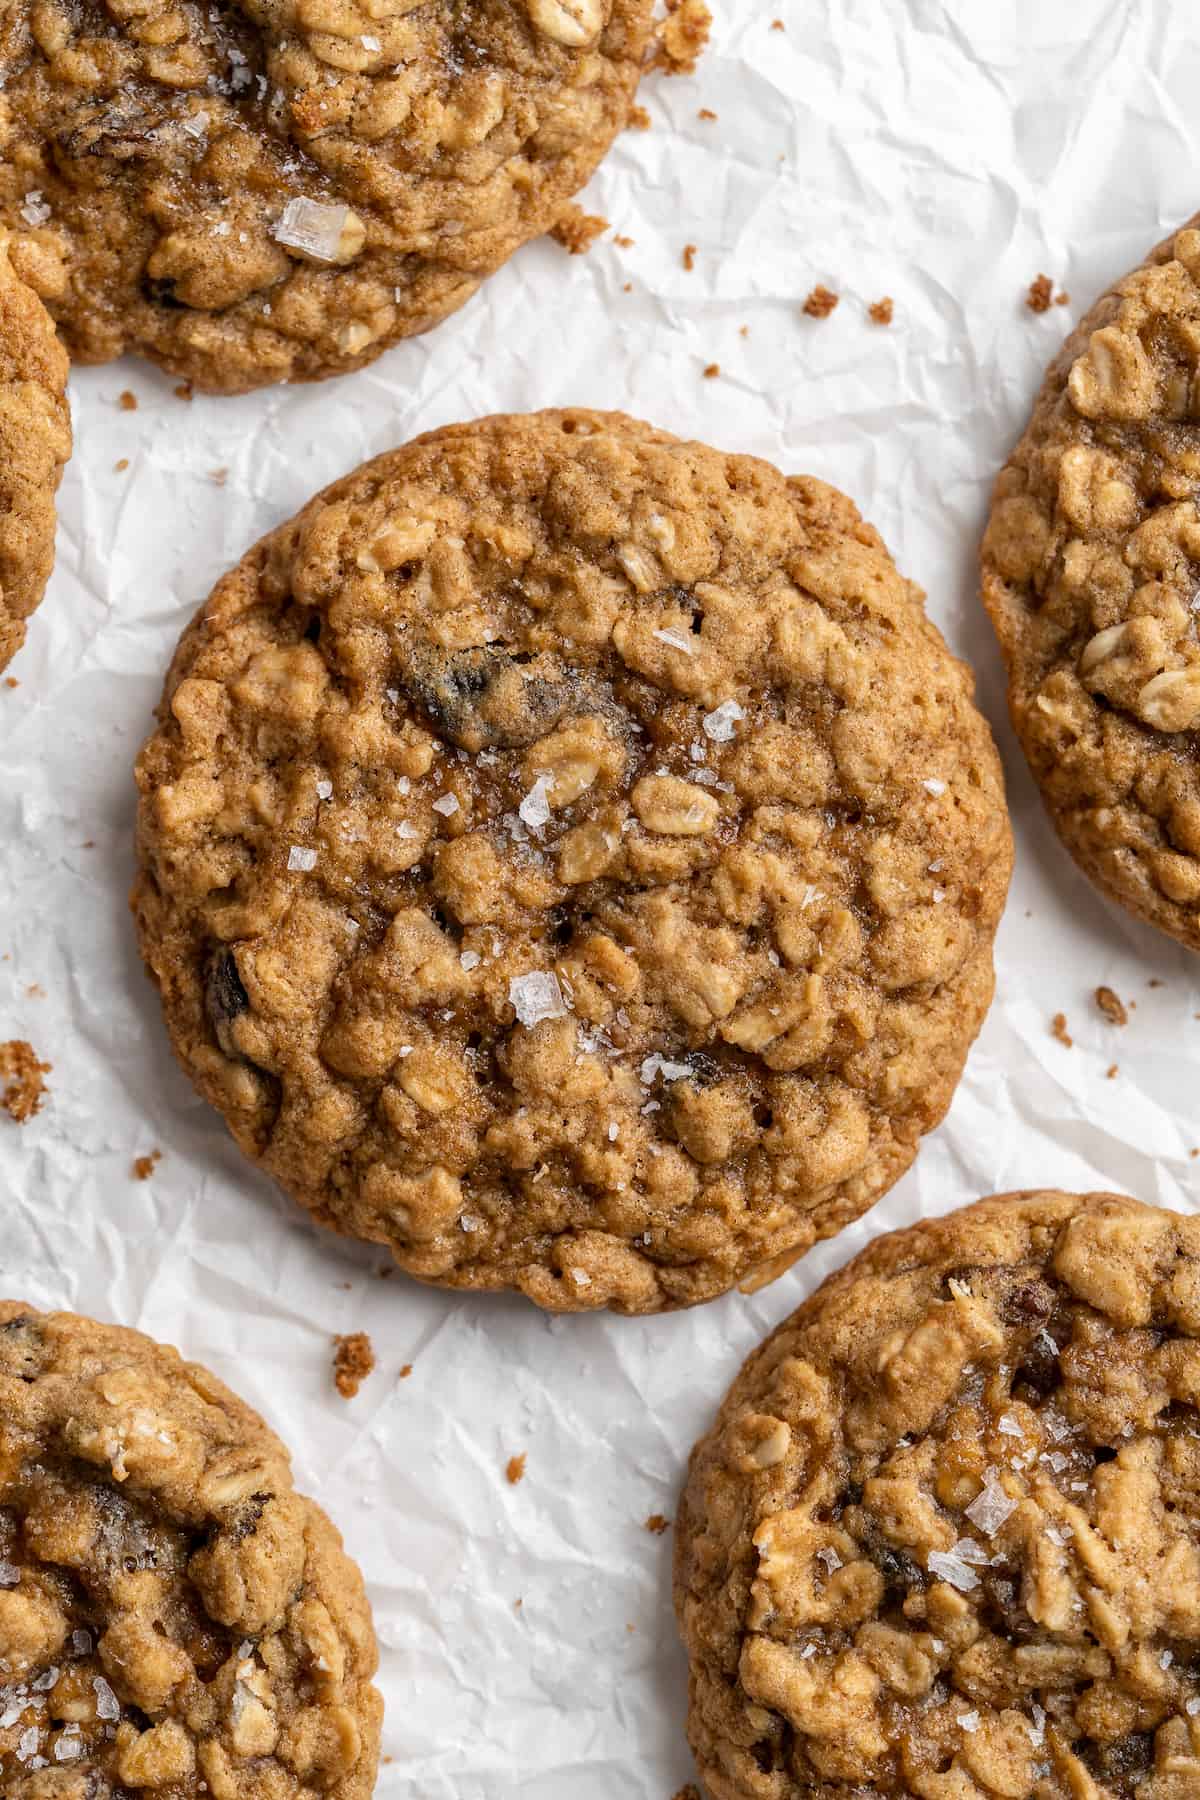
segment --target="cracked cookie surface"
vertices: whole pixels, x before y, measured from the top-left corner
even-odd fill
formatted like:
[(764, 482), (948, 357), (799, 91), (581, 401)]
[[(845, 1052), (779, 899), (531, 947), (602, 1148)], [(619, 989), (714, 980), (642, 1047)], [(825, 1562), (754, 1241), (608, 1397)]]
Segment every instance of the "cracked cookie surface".
[(413, 1275), (455, 1287), (520, 1289), (546, 1308), (650, 1311), (706, 1300), (742, 1280), (761, 1282), (870, 1205), (903, 1171), (947, 1104), (992, 992), (991, 946), (1011, 861), (999, 766), (966, 669), (952, 658), (874, 532), (836, 490), (612, 416), (578, 411), (486, 420), (432, 434), (357, 470), (258, 546), (222, 581), (180, 644), (140, 767), (138, 929), (178, 1056), (247, 1151), (325, 1224), (385, 1244)]
[(1067, 340), (1047, 373), (1028, 428), (997, 482), (982, 551), (983, 593), (1007, 663), (1012, 721), (1059, 835), (1079, 865), (1113, 900), (1193, 948), (1200, 948), (1200, 643), (1197, 630), (1200, 556), (1200, 231), (1193, 220), (1104, 296)]
[(1002, 1196), (880, 1239), (824, 1284), (747, 1362), (693, 1458), (677, 1527), (676, 1606), (690, 1659), (689, 1736), (713, 1800), (906, 1795), (921, 1800), (1182, 1800), (1200, 1787), (1200, 1221), (1113, 1196), (1035, 1192)]
[(43, 1315), (16, 1302), (0, 1302), (0, 1789), (7, 1800), (118, 1800), (144, 1793), (171, 1800), (367, 1800), (374, 1788), (382, 1704), (372, 1684), (377, 1648), (361, 1579), (324, 1512), (294, 1491), (286, 1451), (264, 1422), (207, 1371), (141, 1334), (68, 1314)]
[(210, 391), (236, 392), (282, 380), (311, 380), (363, 366), (394, 342), (430, 328), (462, 304), (521, 244), (551, 228), (627, 120), (650, 31), (650, 0), (287, 0), (24, 0), (0, 17), (0, 218), (16, 236), (16, 266), (49, 306), (76, 360), (99, 363), (133, 349)]
[(24, 642), (28, 618), (41, 600), (54, 560), (55, 494), (72, 443), (66, 393), (67, 361), (50, 320), (34, 293), (14, 274), (5, 233), (0, 228), (0, 670), (4, 669)]

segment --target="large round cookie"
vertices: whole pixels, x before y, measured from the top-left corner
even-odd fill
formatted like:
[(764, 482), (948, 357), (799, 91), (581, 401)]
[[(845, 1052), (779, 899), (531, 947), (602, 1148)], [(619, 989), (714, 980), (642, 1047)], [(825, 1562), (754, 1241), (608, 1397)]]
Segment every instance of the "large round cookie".
[(148, 1793), (161, 1800), (366, 1800), (374, 1790), (382, 1704), (371, 1682), (378, 1654), (361, 1579), (324, 1512), (294, 1492), (286, 1451), (263, 1421), (202, 1367), (138, 1333), (67, 1314), (44, 1315), (15, 1302), (0, 1302), (0, 1789), (6, 1800), (109, 1800)]
[(72, 443), (66, 394), (67, 360), (44, 308), (11, 267), (5, 233), (0, 229), (0, 671), (5, 667), (24, 643), (27, 619), (41, 599), (53, 563), (55, 522), (54, 496)]
[(134, 349), (211, 391), (237, 392), (279, 380), (315, 379), (364, 365), (397, 340), (429, 328), (460, 305), (520, 244), (552, 227), (627, 119), (649, 33), (652, 0), (219, 0), (42, 0), (10, 6), (0, 24), (0, 219), (21, 236), (20, 267), (53, 312), (77, 361), (100, 362)]
[(693, 1458), (678, 1524), (675, 1601), (691, 1664), (689, 1734), (713, 1800), (804, 1800), (906, 1795), (921, 1800), (1185, 1800), (1200, 1788), (1200, 1221), (1112, 1196), (1037, 1192), (1004, 1196), (879, 1239), (821, 1288), (747, 1362)]
[(708, 1299), (743, 1278), (761, 1282), (872, 1203), (912, 1161), (920, 1135), (941, 1119), (992, 991), (991, 945), (1011, 862), (998, 762), (964, 667), (952, 659), (875, 533), (835, 490), (608, 415), (566, 412), (493, 419), (436, 433), (357, 470), (263, 542), (221, 583), (182, 641), (141, 763), (137, 923), (178, 1056), (245, 1148), (324, 1223), (387, 1245), (412, 1274), (454, 1287), (521, 1289), (546, 1308), (650, 1311)]
[(1011, 717), (1057, 830), (1079, 865), (1112, 898), (1193, 948), (1200, 948), (1200, 644), (1196, 625), (1200, 569), (1200, 231), (1189, 225), (1101, 299), (1066, 342), (1047, 373), (1028, 428), (997, 483), (983, 550), (983, 592), (1008, 665)]

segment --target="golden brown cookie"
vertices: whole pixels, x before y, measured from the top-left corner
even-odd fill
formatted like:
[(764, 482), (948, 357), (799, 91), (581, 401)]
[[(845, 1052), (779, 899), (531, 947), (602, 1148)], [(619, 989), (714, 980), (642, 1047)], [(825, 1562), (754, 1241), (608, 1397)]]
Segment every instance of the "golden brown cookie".
[(1009, 1194), (880, 1238), (826, 1283), (751, 1356), (695, 1452), (677, 1526), (676, 1606), (690, 1660), (689, 1736), (713, 1800), (809, 1800), (891, 1795), (924, 1800), (1181, 1800), (1200, 1791), (1200, 1221), (1109, 1195)]
[(1063, 346), (1047, 373), (1028, 428), (998, 480), (983, 549), (983, 593), (1008, 666), (1011, 717), (1055, 827), (1079, 866), (1113, 899), (1194, 949), (1200, 946), (1200, 522), (1195, 498), (1200, 469), (1200, 235), (1194, 220), (1101, 299)]
[(41, 599), (53, 563), (55, 523), (54, 498), (71, 445), (70, 421), (65, 392), (67, 361), (44, 307), (11, 268), (7, 236), (0, 228), (0, 670), (4, 669), (24, 642), (27, 619)]
[(992, 992), (991, 944), (1010, 869), (1010, 843), (997, 758), (970, 684), (872, 530), (834, 489), (610, 415), (577, 411), (485, 420), (435, 433), (357, 470), (261, 543), (220, 584), (180, 644), (140, 767), (138, 930), (178, 1057), (245, 1149), (326, 1225), (388, 1245), (403, 1267), (427, 1281), (471, 1289), (519, 1288), (544, 1307), (644, 1312), (706, 1300), (744, 1279), (759, 1284), (872, 1203), (911, 1163), (920, 1135), (941, 1119)]
[(362, 1581), (323, 1511), (293, 1491), (287, 1452), (262, 1420), (206, 1370), (139, 1333), (64, 1313), (44, 1315), (16, 1302), (0, 1302), (0, 1791), (6, 1800), (114, 1800), (147, 1792), (162, 1800), (367, 1800), (374, 1788), (382, 1707), (371, 1681), (378, 1655)]
[(627, 121), (649, 35), (652, 0), (220, 0), (41, 0), (9, 6), (0, 19), (0, 65), (7, 75), (0, 117), (0, 220), (18, 235), (17, 265), (54, 313), (76, 361), (101, 362), (133, 349), (210, 391), (237, 392), (277, 381), (315, 379), (366, 365), (391, 344), (439, 323), (522, 244), (552, 227)]

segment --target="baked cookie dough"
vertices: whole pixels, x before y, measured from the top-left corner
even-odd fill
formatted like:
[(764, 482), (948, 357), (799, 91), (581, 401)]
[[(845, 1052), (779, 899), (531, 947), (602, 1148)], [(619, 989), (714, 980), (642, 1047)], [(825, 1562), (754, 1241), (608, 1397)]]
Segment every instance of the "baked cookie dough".
[(382, 1704), (371, 1682), (378, 1655), (361, 1579), (324, 1512), (294, 1491), (286, 1451), (262, 1420), (208, 1372), (141, 1334), (65, 1313), (44, 1315), (16, 1302), (0, 1302), (0, 1791), (7, 1800), (116, 1800), (146, 1793), (165, 1800), (367, 1800), (374, 1788)]
[(1194, 220), (1103, 297), (1067, 340), (1047, 373), (1027, 430), (998, 480), (983, 549), (983, 594), (1008, 664), (1011, 717), (1057, 831), (1080, 867), (1109, 897), (1194, 949), (1200, 947), (1200, 645), (1196, 626), (1200, 573), (1200, 233)]
[(209, 391), (236, 392), (283, 380), (311, 380), (363, 366), (396, 341), (432, 327), (464, 302), (522, 243), (552, 228), (628, 119), (651, 26), (652, 0), (209, 0), (40, 0), (8, 7), (0, 19), (0, 219), (18, 235), (17, 265), (49, 306), (76, 361), (101, 362), (135, 350)]
[(140, 756), (138, 932), (178, 1057), (245, 1150), (324, 1223), (386, 1246), (421, 1279), (471, 1290), (516, 1287), (548, 1309), (644, 1312), (706, 1300), (740, 1281), (761, 1282), (865, 1209), (901, 1174), (945, 1109), (992, 992), (991, 944), (1010, 869), (1010, 841), (997, 759), (971, 687), (873, 531), (834, 489), (610, 415), (573, 411), (487, 420), (434, 433), (365, 466), (318, 497), (222, 580), (178, 647), (154, 732)]
[(930, 1800), (1181, 1800), (1200, 1791), (1200, 1221), (1111, 1195), (1010, 1194), (881, 1238), (826, 1283), (748, 1360), (694, 1457), (677, 1526), (676, 1605), (690, 1659), (689, 1735), (712, 1800), (888, 1795)]
[(44, 307), (13, 271), (6, 234), (0, 228), (0, 670), (4, 669), (25, 641), (27, 619), (41, 599), (53, 563), (55, 524), (54, 496), (72, 443), (66, 393), (67, 361)]

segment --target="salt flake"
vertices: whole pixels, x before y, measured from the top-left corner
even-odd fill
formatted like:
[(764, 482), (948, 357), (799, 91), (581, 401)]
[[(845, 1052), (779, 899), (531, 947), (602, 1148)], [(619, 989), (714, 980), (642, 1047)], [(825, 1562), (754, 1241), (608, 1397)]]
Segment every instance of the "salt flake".
[(333, 794), (333, 783), (327, 779), (319, 779), (315, 785), (318, 798), (324, 801), (329, 800)]
[(550, 820), (551, 812), (548, 795), (552, 784), (552, 778), (539, 776), (528, 793), (522, 800), (518, 809), (519, 816), (526, 826), (535, 831), (539, 830)]
[(1001, 1434), (1019, 1438), (1024, 1436), (1020, 1421), (1010, 1412), (1005, 1412), (998, 1417), (997, 1424), (998, 1429)]
[(735, 725), (745, 717), (744, 711), (736, 701), (731, 699), (723, 702), (716, 708), (704, 716), (702, 724), (705, 735), (714, 742), (729, 742), (735, 737)]
[(349, 215), (349, 209), (343, 205), (332, 205), (299, 197), (289, 201), (275, 227), (273, 235), (278, 242), (303, 252), (320, 261), (332, 263), (338, 260), (340, 243)]
[(464, 950), (460, 955), (460, 965), (465, 972), (470, 972), (480, 964), (481, 960), (480, 954), (472, 950)]
[(508, 997), (522, 1026), (531, 1027), (542, 1021), (566, 1016), (568, 1009), (557, 976), (551, 972), (538, 971), (510, 979)]
[(936, 1551), (931, 1551), (928, 1556), (927, 1565), (930, 1572), (962, 1592), (969, 1592), (977, 1586), (979, 1578), (974, 1571), (954, 1555)]
[(93, 1686), (96, 1697), (96, 1710), (98, 1718), (111, 1722), (119, 1719), (121, 1710), (115, 1692), (102, 1676), (96, 1676), (93, 1681)]
[(945, 793), (947, 785), (943, 780), (931, 777), (923, 780), (922, 785), (926, 792), (935, 797), (939, 797)]
[(446, 817), (450, 817), (459, 810), (459, 802), (455, 795), (447, 793), (440, 796), (432, 802), (433, 810)]
[(665, 643), (689, 656), (694, 655), (694, 644), (691, 638), (677, 631), (669, 629), (656, 629), (651, 633), (654, 638)]
[(994, 1469), (989, 1467), (985, 1474), (984, 1485), (979, 1494), (965, 1510), (966, 1515), (976, 1527), (989, 1537), (993, 1536), (1016, 1509), (1016, 1502), (1009, 1497), (1001, 1485)]
[(973, 1733), (978, 1729), (980, 1722), (980, 1716), (978, 1711), (974, 1710), (957, 1716), (957, 1722), (963, 1731)]
[(291, 845), (289, 852), (287, 867), (290, 872), (310, 872), (317, 865), (317, 852), (311, 848), (295, 845)]

